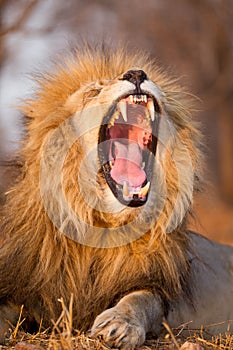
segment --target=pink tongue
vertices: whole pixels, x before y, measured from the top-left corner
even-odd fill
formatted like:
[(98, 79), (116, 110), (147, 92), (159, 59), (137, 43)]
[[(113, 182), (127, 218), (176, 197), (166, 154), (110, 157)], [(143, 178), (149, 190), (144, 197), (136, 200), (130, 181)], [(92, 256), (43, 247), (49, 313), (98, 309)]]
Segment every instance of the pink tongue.
[(142, 163), (142, 154), (141, 149), (137, 142), (125, 139), (120, 139), (113, 141), (114, 145), (115, 155), (114, 165), (111, 171), (111, 177), (119, 184), (123, 185), (125, 180), (129, 187), (136, 187), (141, 186), (146, 179), (146, 175), (144, 171), (141, 167)]

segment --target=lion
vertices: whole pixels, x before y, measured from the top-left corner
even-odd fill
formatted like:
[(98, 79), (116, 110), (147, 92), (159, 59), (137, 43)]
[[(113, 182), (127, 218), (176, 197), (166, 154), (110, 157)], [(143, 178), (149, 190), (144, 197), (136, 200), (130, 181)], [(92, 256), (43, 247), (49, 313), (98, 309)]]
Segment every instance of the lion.
[(14, 325), (18, 321), (20, 307), (24, 304), (24, 311), (29, 327), (43, 321), (44, 328), (51, 326), (51, 319), (56, 320), (60, 314), (59, 297), (68, 304), (72, 295), (73, 301), (73, 326), (81, 331), (91, 330), (92, 337), (101, 336), (109, 346), (124, 349), (134, 349), (143, 344), (148, 333), (158, 336), (163, 330), (164, 319), (173, 328), (190, 321), (190, 328), (203, 327), (208, 334), (224, 332), (233, 318), (233, 248), (215, 243), (188, 230), (188, 218), (192, 211), (193, 195), (202, 187), (202, 137), (197, 124), (193, 119), (192, 96), (173, 78), (169, 78), (148, 55), (142, 52), (128, 53), (125, 48), (87, 47), (82, 50), (76, 50), (61, 63), (56, 63), (53, 71), (35, 75), (38, 86), (34, 96), (21, 107), (24, 114), (26, 133), (17, 155), (22, 164), (20, 173), (12, 187), (6, 194), (6, 200), (1, 212), (0, 269), (0, 336), (2, 344), (7, 338), (9, 323)]

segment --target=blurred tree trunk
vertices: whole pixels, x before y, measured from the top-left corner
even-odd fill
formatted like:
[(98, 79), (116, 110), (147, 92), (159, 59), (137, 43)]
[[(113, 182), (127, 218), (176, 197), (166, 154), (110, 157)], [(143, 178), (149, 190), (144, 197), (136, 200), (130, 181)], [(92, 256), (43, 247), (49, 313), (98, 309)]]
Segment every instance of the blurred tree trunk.
[(231, 111), (227, 109), (220, 111), (219, 125), (220, 141), (219, 148), (220, 152), (219, 156), (220, 170), (220, 184), (221, 190), (223, 194), (226, 199), (233, 202), (233, 139), (232, 135), (233, 125), (233, 120), (232, 109)]
[(218, 140), (218, 160), (219, 164), (218, 179), (220, 186), (220, 190), (223, 196), (229, 201), (233, 202), (233, 65), (232, 42), (232, 27), (226, 20), (230, 18), (227, 12), (231, 8), (225, 7), (222, 13), (222, 18), (219, 14), (218, 7), (213, 7), (211, 12), (209, 10), (209, 27), (213, 34), (214, 39), (213, 44), (213, 52), (215, 57), (216, 67), (215, 77), (213, 86), (209, 90), (208, 95), (208, 99), (211, 105), (211, 109), (217, 114), (217, 124), (219, 137)]
[[(2, 204), (3, 200), (3, 174), (1, 164), (0, 166), (0, 205)], [(3, 49), (3, 39), (1, 35), (0, 36), (0, 69), (2, 65)], [(3, 148), (2, 141), (2, 134), (1, 123), (1, 119), (0, 121), (0, 159), (1, 159), (3, 155), (2, 152)], [(4, 1), (2, 0), (0, 0), (0, 34), (2, 31), (2, 17), (1, 19), (2, 13), (2, 9)]]

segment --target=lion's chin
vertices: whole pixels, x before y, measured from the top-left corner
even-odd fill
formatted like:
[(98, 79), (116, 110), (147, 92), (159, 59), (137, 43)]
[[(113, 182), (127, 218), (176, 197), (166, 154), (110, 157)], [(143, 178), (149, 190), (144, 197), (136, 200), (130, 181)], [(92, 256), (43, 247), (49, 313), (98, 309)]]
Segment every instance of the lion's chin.
[(112, 105), (103, 119), (99, 132), (98, 153), (103, 175), (108, 185), (116, 199), (125, 206), (134, 207), (142, 206), (146, 203), (149, 193), (155, 154), (157, 145), (158, 119), (157, 115), (158, 111), (158, 106), (155, 99), (147, 94), (130, 94), (122, 97)]

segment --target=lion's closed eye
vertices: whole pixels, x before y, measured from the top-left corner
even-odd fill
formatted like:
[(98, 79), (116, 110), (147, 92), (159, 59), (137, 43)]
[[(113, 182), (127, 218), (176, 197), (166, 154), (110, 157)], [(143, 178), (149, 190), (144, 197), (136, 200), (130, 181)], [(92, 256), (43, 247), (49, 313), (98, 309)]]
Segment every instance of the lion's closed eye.
[(103, 88), (95, 88), (91, 89), (85, 92), (84, 92), (83, 96), (84, 94), (84, 100), (89, 100), (97, 96), (98, 96), (102, 89)]

